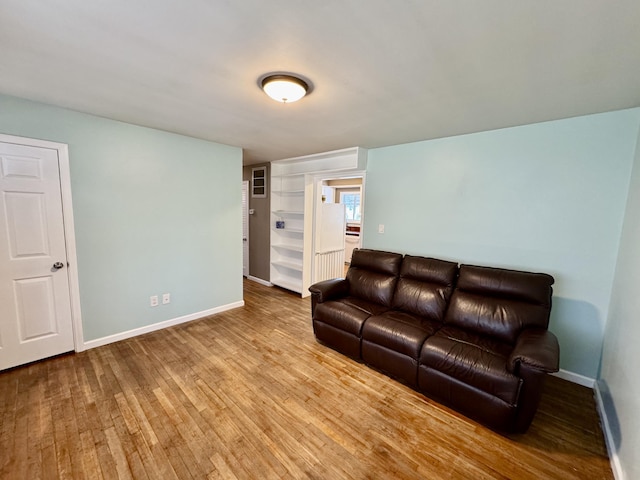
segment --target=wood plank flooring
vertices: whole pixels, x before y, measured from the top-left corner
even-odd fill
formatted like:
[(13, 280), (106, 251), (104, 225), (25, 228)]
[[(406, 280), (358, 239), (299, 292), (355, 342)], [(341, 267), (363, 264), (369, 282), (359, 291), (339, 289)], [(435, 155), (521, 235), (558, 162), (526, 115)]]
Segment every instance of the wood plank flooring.
[(317, 343), (312, 335), (309, 301), (282, 290), (245, 281), (245, 307), (78, 354), (66, 355), (0, 373), (0, 478), (7, 479), (146, 479), (488, 479), (613, 479), (595, 408), (592, 390), (550, 377), (537, 415), (527, 434), (505, 438), (432, 401), (402, 385)]

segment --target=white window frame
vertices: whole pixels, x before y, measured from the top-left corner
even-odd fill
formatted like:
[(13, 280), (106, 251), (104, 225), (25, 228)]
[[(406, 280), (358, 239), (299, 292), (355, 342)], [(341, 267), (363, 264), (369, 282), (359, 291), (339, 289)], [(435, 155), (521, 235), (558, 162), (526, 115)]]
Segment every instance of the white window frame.
[[(361, 207), (362, 201), (362, 192), (360, 191), (341, 191), (340, 194), (340, 201), (339, 203), (346, 205), (344, 201), (344, 196), (347, 195), (356, 195), (359, 197), (359, 201), (358, 205)], [(360, 210), (360, 219), (352, 219), (346, 218), (347, 223), (348, 222), (361, 222), (362, 217), (361, 213), (361, 209)], [(346, 216), (346, 212), (347, 210), (345, 206), (345, 208), (345, 218)]]
[[(251, 183), (251, 198), (267, 198), (267, 166), (252, 168)], [(255, 181), (257, 180), (261, 181), (264, 185), (256, 185), (256, 183), (261, 183)], [(257, 173), (263, 173), (260, 177)]]

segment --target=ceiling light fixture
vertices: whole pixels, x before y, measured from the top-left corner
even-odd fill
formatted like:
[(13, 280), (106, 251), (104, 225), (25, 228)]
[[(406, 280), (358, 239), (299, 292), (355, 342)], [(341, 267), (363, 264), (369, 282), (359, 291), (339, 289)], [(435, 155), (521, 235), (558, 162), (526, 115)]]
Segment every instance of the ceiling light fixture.
[(305, 81), (298, 77), (287, 74), (276, 74), (269, 75), (262, 79), (261, 86), (265, 93), (274, 100), (284, 103), (291, 103), (301, 99), (308, 93), (309, 86)]

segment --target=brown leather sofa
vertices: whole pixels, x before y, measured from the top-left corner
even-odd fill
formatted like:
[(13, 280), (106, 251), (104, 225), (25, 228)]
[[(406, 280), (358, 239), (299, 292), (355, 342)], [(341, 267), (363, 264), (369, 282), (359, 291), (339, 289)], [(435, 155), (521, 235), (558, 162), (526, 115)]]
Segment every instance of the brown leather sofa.
[(336, 350), (400, 380), (415, 389), (496, 430), (508, 432), (523, 432), (527, 430), (537, 409), (546, 373), (558, 371), (559, 349), (556, 337), (547, 330), (551, 305), (553, 277), (546, 274), (458, 264), (442, 260), (371, 250), (355, 250), (345, 279), (328, 280), (311, 286), (313, 328), (317, 339)]

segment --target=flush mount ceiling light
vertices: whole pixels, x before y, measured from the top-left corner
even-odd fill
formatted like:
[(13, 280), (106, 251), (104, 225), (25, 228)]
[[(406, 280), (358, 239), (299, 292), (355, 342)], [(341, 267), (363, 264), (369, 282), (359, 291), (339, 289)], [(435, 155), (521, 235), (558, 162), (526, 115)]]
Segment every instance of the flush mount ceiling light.
[(261, 82), (261, 87), (267, 95), (278, 102), (287, 103), (291, 103), (299, 100), (306, 95), (309, 89), (309, 85), (302, 79), (292, 75), (286, 74), (275, 74), (264, 77)]

